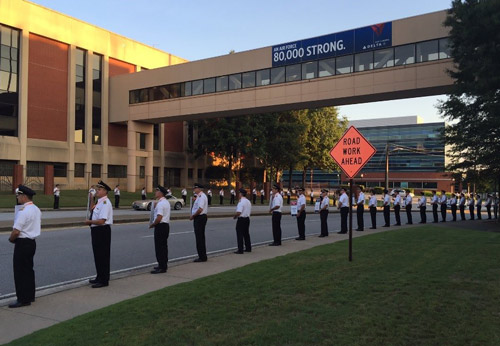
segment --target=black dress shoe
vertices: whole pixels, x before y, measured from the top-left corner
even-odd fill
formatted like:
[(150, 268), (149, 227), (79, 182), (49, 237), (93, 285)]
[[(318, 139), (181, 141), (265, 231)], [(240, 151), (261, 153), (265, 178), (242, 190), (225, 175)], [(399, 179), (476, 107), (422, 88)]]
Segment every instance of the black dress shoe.
[(155, 269), (150, 272), (151, 274), (155, 274), (166, 273), (167, 271), (167, 269), (162, 269), (158, 268), (156, 269)]
[(279, 245), (275, 243), (271, 243), (267, 246), (277, 246)]
[(89, 283), (91, 284), (95, 284), (99, 282), (97, 279), (89, 279)]
[(201, 262), (205, 262), (208, 260), (206, 259), (202, 259), (198, 258), (193, 261), (193, 262), (197, 263)]
[(385, 226), (381, 226), (384, 227), (390, 227), (390, 225), (383, 225)]
[(321, 238), (325, 237), (325, 235), (320, 235), (317, 237)]
[(305, 240), (305, 237), (298, 237), (294, 239), (300, 241), (302, 240)]
[(94, 284), (90, 287), (95, 288), (100, 288), (109, 286), (109, 283), (105, 283), (99, 282)]
[(344, 232), (341, 231), (337, 232), (337, 234), (347, 234), (347, 232)]
[(23, 302), (25, 303), (17, 301), (14, 303), (12, 303), (7, 306), (10, 308), (17, 308), (25, 306), (30, 306), (31, 304), (31, 302)]
[(401, 224), (400, 223), (396, 223), (396, 224), (393, 225), (395, 226), (401, 226)]
[(250, 252), (253, 250), (249, 249), (245, 249), (244, 252)]
[(356, 229), (356, 231), (362, 232), (365, 230), (363, 229)]
[(244, 252), (242, 251), (234, 251), (234, 254), (244, 254)]
[(371, 227), (368, 229), (376, 229), (376, 227)]

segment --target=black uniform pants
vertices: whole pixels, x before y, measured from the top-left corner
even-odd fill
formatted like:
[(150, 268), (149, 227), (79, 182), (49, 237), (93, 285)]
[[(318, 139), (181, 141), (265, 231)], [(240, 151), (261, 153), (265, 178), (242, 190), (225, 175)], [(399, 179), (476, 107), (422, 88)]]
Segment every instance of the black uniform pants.
[(220, 196), (220, 205), (223, 205), (223, 196)]
[(146, 195), (141, 195), (142, 200), (146, 200)]
[(184, 202), (184, 205), (185, 203), (186, 205), (187, 197), (186, 195), (182, 195), (182, 198)]
[(100, 226), (91, 227), (91, 235), (94, 258), (97, 276), (96, 275), (96, 279), (99, 283), (108, 284), (110, 277), (110, 258), (111, 236), (111, 229), (110, 225), (104, 225)]
[(115, 195), (115, 208), (119, 208), (120, 196), (121, 195)]
[(55, 209), (59, 209), (59, 198), (61, 197), (54, 195), (54, 204), (53, 208)]
[(452, 220), (455, 221), (456, 221), (456, 214), (457, 208), (456, 204), (452, 204), (451, 206)]
[(159, 269), (163, 270), (167, 270), (168, 256), (168, 247), (169, 227), (169, 223), (158, 223), (154, 228), (154, 241), (156, 258), (157, 260)]
[(234, 204), (235, 202), (235, 197), (232, 193), (230, 199), (230, 204)]
[(364, 229), (364, 220), (363, 216), (364, 212), (364, 205), (357, 205), (357, 212), (356, 210), (357, 218), (357, 228), (359, 231), (363, 231)]
[(476, 206), (477, 214), (476, 212), (477, 216), (477, 219), (481, 220), (482, 219), (481, 210), (481, 206)]
[(208, 195), (207, 197), (208, 201), (208, 205), (211, 205), (212, 200), (212, 196)]
[(243, 243), (245, 246), (246, 251), (251, 251), (251, 242), (249, 232), (250, 218), (248, 217), (238, 217), (236, 225), (236, 229), (237, 241), (238, 251), (242, 252), (243, 250)]
[(290, 197), (291, 196), (287, 195), (287, 203), (289, 206), (290, 202)]
[(401, 225), (400, 212), (400, 207), (401, 209), (400, 205), (395, 205), (394, 208), (394, 212), (396, 221), (396, 225)]
[(373, 230), (374, 229), (376, 229), (376, 220), (377, 208), (373, 206), (372, 206), (368, 209), (370, 209), (371, 222)]
[(312, 196), (310, 196), (310, 204), (313, 205), (314, 205), (314, 197)]
[(412, 206), (413, 205), (409, 204), (405, 206), (407, 218), (407, 223), (409, 224), (413, 224), (412, 219)]
[(321, 235), (326, 236), (328, 236), (328, 226), (327, 222), (329, 211), (325, 209), (320, 211), (321, 230)]
[(206, 248), (205, 233), (205, 229), (207, 221), (207, 214), (203, 214), (194, 217), (194, 222), (193, 222), (196, 241), (196, 246), (198, 254), (200, 260), (207, 260)]
[(497, 219), (498, 217), (498, 205), (495, 204), (493, 209), (494, 211), (494, 219)]
[(347, 233), (348, 229), (347, 219), (349, 212), (349, 207), (342, 207), (341, 209), (340, 207), (341, 221), (341, 233)]
[(383, 212), (385, 224), (384, 226), (390, 226), (390, 207), (391, 206), (387, 205), (383, 207)]
[(438, 218), (438, 206), (437, 204), (433, 204), (432, 206), (433, 218), (433, 222), (436, 223), (439, 221)]
[(16, 238), (13, 257), (13, 264), (15, 287), (17, 300), (22, 303), (31, 303), (35, 298), (35, 273), (33, 269), (34, 262), (33, 260), (36, 250), (36, 241), (28, 238)]
[(255, 194), (252, 195), (253, 204), (256, 204), (256, 201), (257, 195)]
[(273, 212), (272, 215), (272, 228), (274, 244), (281, 245), (281, 238), (282, 234), (281, 225), (281, 221), (282, 213), (280, 212)]
[(446, 220), (446, 215), (447, 207), (445, 203), (443, 203), (442, 205), (441, 203), (441, 208), (440, 208), (442, 220), (442, 222), (445, 222)]
[(470, 220), (474, 220), (475, 219), (474, 212), (474, 207), (475, 206), (471, 205), (469, 207), (470, 216)]
[(301, 215), (297, 217), (297, 221), (298, 231), (299, 237), (305, 239), (305, 224), (306, 214), (305, 210), (299, 214)]
[(491, 205), (487, 205), (486, 207), (488, 216), (488, 219), (491, 219)]
[(420, 211), (421, 223), (424, 223), (425, 224), (427, 219), (426, 216), (426, 207), (425, 205), (420, 207)]
[(462, 221), (466, 220), (465, 215), (465, 207), (464, 205), (460, 205), (459, 207), (461, 219)]
[(265, 198), (264, 195), (261, 195), (261, 204), (265, 204), (264, 203)]

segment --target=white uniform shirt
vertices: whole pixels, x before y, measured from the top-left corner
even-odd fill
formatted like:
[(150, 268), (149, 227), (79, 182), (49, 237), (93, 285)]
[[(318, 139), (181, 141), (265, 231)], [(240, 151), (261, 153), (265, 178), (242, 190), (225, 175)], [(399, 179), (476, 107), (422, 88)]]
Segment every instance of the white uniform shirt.
[(369, 200), (369, 207), (377, 207), (377, 199), (375, 195), (372, 195)]
[(339, 208), (348, 207), (349, 207), (349, 199), (346, 193), (343, 193), (339, 198)]
[(219, 192), (219, 195), (223, 197), (224, 195), (224, 191), (222, 188)]
[(365, 201), (365, 196), (363, 192), (360, 192), (357, 200), (357, 205), (362, 204), (364, 207)]
[(23, 206), (18, 212), (13, 228), (20, 231), (19, 238), (25, 238), (34, 239), (40, 235), (41, 229), (41, 212), (39, 208), (31, 202), (26, 202)]
[(323, 208), (326, 210), (330, 209), (329, 208), (329, 199), (326, 195), (321, 201), (320, 208), (320, 210), (323, 210)]
[(280, 207), (274, 210), (272, 211), (274, 212), (282, 212), (281, 208), (282, 208), (283, 203), (283, 199), (280, 193), (278, 192), (273, 196), (271, 204), (271, 209), (277, 206), (279, 206)]
[(437, 195), (433, 195), (432, 198), (432, 199), (431, 203), (433, 204), (437, 204), (438, 202), (438, 197)]
[(426, 201), (426, 196), (422, 196), (419, 201), (418, 206), (419, 207), (421, 207), (426, 206), (427, 200)]
[(482, 205), (482, 199), (483, 198), (479, 197), (476, 202), (476, 206), (477, 206), (481, 207)]
[(397, 206), (395, 205), (400, 206), (401, 204), (401, 196), (398, 194), (395, 198), (394, 202), (394, 206)]
[(447, 200), (447, 198), (445, 194), (443, 194), (440, 199), (440, 203), (442, 204), (446, 204)]
[(208, 196), (212, 197), (212, 191), (209, 189), (207, 192)]
[(60, 195), (60, 189), (57, 187), (55, 187), (53, 191), (53, 193), (54, 195), (59, 197)]
[(233, 189), (230, 190), (231, 195), (235, 195), (235, 190)]
[(145, 196), (146, 194), (146, 190), (144, 189), (142, 189), (141, 194)]
[(485, 205), (487, 206), (491, 206), (492, 204), (492, 198), (490, 197), (488, 197), (486, 202)]
[(95, 197), (96, 193), (96, 190), (94, 188), (90, 188), (89, 190), (89, 194), (93, 195), (91, 196), (94, 197)]
[(466, 205), (465, 204), (465, 197), (462, 196), (460, 199), (459, 205), (462, 206)]
[(153, 221), (156, 220), (156, 219), (158, 215), (162, 215), (162, 219), (159, 223), (169, 223), (170, 217), (170, 213), (171, 209), (170, 204), (165, 197), (163, 197), (159, 199), (159, 200), (156, 204), (155, 208), (154, 209), (154, 217)]
[(242, 214), (239, 215), (239, 217), (250, 217), (251, 213), (251, 204), (249, 200), (246, 197), (242, 197), (238, 203), (236, 209), (237, 214), (238, 212)]
[(304, 212), (306, 209), (305, 210), (306, 203), (306, 199), (304, 195), (305, 194), (300, 194), (298, 199), (297, 202), (297, 211), (300, 211), (303, 204), (304, 208)]
[(472, 198), (470, 198), (468, 204), (468, 206), (474, 206), (475, 202), (474, 204), (474, 199)]
[[(105, 196), (98, 199), (97, 203), (94, 208), (92, 214), (92, 220), (99, 220), (104, 219), (106, 225), (112, 225), (113, 223), (113, 212), (112, 205), (110, 201), (107, 196)], [(96, 225), (92, 224), (91, 227), (96, 227), (99, 225)]]
[(198, 196), (194, 202), (192, 210), (192, 215), (193, 215), (197, 212), (199, 208), (202, 208), (202, 212), (198, 215), (203, 215), (207, 214), (208, 204), (208, 200), (206, 195), (202, 192), (201, 191), (198, 195)]
[(120, 196), (118, 195), (120, 195), (120, 191), (119, 188), (116, 187), (114, 190), (114, 195)]
[(453, 196), (450, 200), (450, 205), (455, 205), (457, 204), (457, 200), (455, 196)]
[(390, 198), (389, 194), (386, 194), (384, 197), (384, 206), (390, 206)]
[(260, 192), (261, 196), (265, 197), (265, 191), (262, 189)]
[(181, 195), (183, 196), (187, 196), (187, 191), (188, 190), (184, 189), (181, 191)]
[(408, 194), (405, 199), (405, 204), (406, 206), (411, 205), (412, 205), (412, 196), (409, 194)]
[(310, 197), (313, 198), (314, 197), (314, 193), (312, 190), (310, 193)]

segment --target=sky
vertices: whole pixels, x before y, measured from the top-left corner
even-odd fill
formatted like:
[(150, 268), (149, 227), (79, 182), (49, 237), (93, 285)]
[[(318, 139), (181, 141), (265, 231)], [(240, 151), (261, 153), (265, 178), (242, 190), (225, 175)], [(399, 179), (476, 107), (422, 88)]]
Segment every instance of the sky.
[[(224, 55), (233, 49), (237, 52), (328, 34), (445, 9), (451, 7), (451, 0), (422, 0), (418, 1), (374, 0), (311, 0), (307, 1), (285, 0), (253, 0), (249, 1), (227, 0), (214, 0), (210, 1), (194, 0), (187, 1), (153, 0), (132, 1), (128, 0), (91, 0), (79, 1), (57, 0), (33, 0), (38, 4), (173, 54), (191, 61)], [(427, 122), (443, 121), (436, 107), (438, 100), (446, 99), (445, 95), (344, 106), (340, 107), (340, 114), (351, 120), (414, 115), (419, 115)]]

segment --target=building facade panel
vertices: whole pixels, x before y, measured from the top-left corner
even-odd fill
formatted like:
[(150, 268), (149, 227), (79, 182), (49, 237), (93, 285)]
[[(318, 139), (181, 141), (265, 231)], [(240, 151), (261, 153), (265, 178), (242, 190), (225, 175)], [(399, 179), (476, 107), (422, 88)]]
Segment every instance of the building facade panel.
[(165, 130), (164, 147), (165, 151), (172, 152), (176, 152), (180, 153), (183, 152), (184, 125), (182, 121), (178, 122), (172, 122), (164, 124)]
[(109, 146), (123, 147), (127, 147), (127, 125), (115, 124), (110, 123), (108, 129), (108, 142)]
[(67, 141), (67, 99), (68, 77), (68, 45), (34, 34), (30, 34), (29, 41), (28, 95), (28, 138), (45, 139), (59, 141)]
[(136, 71), (136, 66), (132, 64), (115, 59), (111, 58), (109, 60), (109, 77), (111, 77), (119, 75), (132, 73)]

